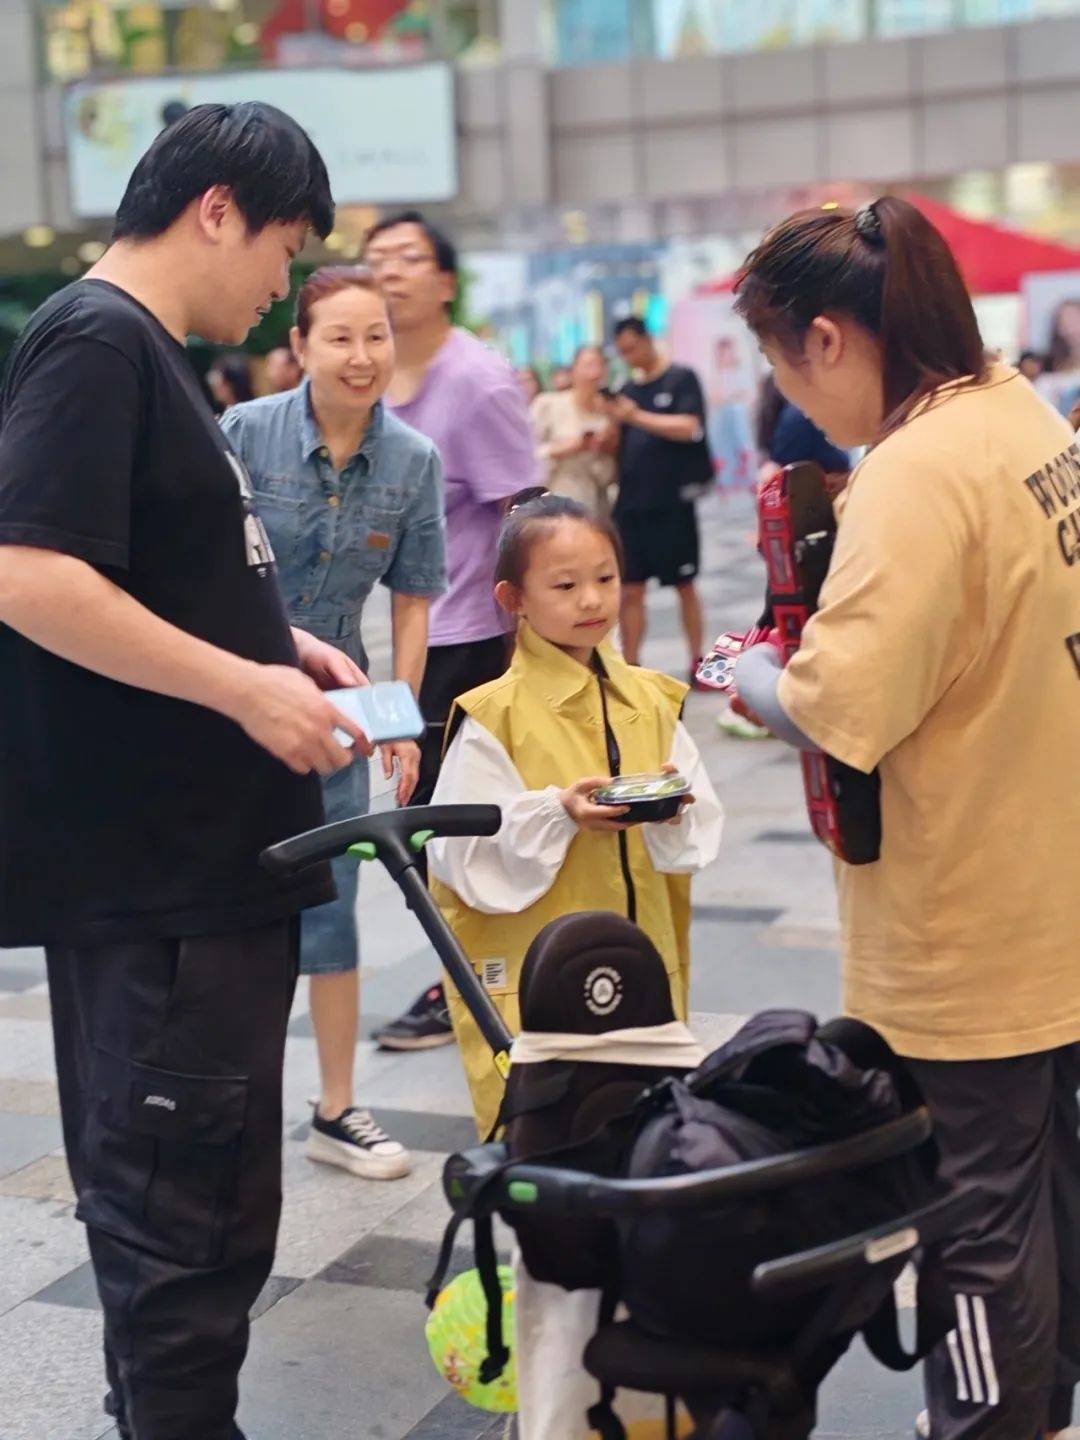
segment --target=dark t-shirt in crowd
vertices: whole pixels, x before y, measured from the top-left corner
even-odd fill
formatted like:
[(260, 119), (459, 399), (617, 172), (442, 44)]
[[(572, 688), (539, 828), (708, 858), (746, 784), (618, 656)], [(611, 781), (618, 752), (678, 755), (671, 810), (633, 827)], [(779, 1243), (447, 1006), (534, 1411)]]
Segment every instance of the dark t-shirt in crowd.
[[(45, 943), (88, 946), (132, 939), (225, 933), (269, 922), (334, 896), (325, 865), (283, 881), (261, 870), (257, 855), (268, 844), (322, 822), (318, 778), (299, 777), (248, 738), (239, 725), (208, 709), (112, 681), (58, 657), (0, 624), (0, 946)], [(104, 282), (83, 280), (56, 295), (36, 313), (17, 345), (0, 399), (0, 542), (60, 551), (90, 563), (152, 612), (192, 635), (255, 662), (296, 664), (296, 654), (264, 532), (250, 504), (245, 473), (230, 451), (201, 392), (184, 348), (126, 292)]]
[(668, 510), (693, 500), (713, 478), (713, 467), (705, 435), (705, 401), (698, 378), (691, 369), (673, 364), (659, 377), (646, 383), (628, 382), (620, 391), (642, 409), (660, 415), (695, 415), (703, 426), (701, 439), (687, 443), (654, 436), (638, 426), (623, 425), (620, 444), (618, 510)]
[(828, 473), (843, 473), (851, 468), (850, 458), (847, 452), (832, 444), (823, 433), (805, 414), (792, 404), (786, 403), (777, 422), (768, 456), (777, 464), (782, 466), (810, 461), (816, 462)]

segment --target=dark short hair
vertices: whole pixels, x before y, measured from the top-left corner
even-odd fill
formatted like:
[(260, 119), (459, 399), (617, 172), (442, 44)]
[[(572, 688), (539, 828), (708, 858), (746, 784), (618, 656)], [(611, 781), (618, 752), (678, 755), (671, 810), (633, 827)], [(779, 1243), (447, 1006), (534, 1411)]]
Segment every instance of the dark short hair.
[(640, 318), (635, 316), (621, 318), (615, 325), (613, 333), (616, 338), (624, 332), (629, 332), (641, 337), (648, 338), (649, 334), (648, 328)]
[(520, 590), (527, 571), (531, 552), (539, 540), (561, 521), (571, 521), (586, 525), (611, 543), (621, 575), (624, 567), (624, 555), (620, 537), (612, 519), (594, 514), (578, 502), (566, 497), (540, 491), (534, 486), (514, 497), (499, 534), (496, 556), (495, 579), (497, 583), (507, 581)]
[(440, 272), (457, 275), (459, 270), (458, 254), (455, 244), (447, 235), (429, 221), (420, 210), (414, 208), (396, 211), (382, 218), (367, 230), (364, 241), (365, 249), (378, 234), (409, 223), (422, 229), (432, 247), (437, 267)]
[(915, 206), (896, 196), (886, 196), (860, 209), (816, 209), (799, 212), (777, 225), (745, 261), (736, 283), (736, 311), (758, 338), (773, 340), (795, 359), (801, 355), (808, 330), (818, 316), (843, 315), (855, 320), (880, 342), (883, 360), (885, 416), (879, 440), (903, 423), (921, 398), (950, 381), (985, 377), (988, 363), (971, 300), (954, 256), (940, 233)]
[(1045, 357), (1039, 352), (1030, 349), (1026, 349), (1019, 354), (1018, 364), (1022, 364), (1025, 360), (1034, 360), (1041, 364), (1045, 363)]
[(334, 206), (325, 164), (310, 138), (296, 121), (274, 107), (250, 101), (234, 105), (208, 104), (195, 106), (162, 130), (135, 167), (116, 215), (112, 239), (149, 239), (166, 232), (192, 202), (216, 185), (228, 186), (251, 234), (257, 234), (270, 223), (307, 220), (321, 238), (333, 230)]

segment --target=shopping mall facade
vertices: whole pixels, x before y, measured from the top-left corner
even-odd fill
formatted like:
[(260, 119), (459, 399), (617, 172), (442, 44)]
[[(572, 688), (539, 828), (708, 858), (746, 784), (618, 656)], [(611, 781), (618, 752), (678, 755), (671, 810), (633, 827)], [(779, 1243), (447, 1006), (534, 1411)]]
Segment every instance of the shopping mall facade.
[(860, 196), (886, 186), (919, 190), (967, 210), (1080, 243), (1080, 0), (427, 0), (3, 0), (0, 26), (0, 269), (78, 272), (94, 255), (131, 164), (172, 106), (252, 94), (298, 112), (327, 154), (342, 213), (331, 252), (349, 256), (375, 208), (419, 200), (459, 235), (473, 272), (470, 302), (518, 355), (561, 353), (601, 330), (618, 307), (652, 308), (662, 326), (669, 305), (696, 284), (724, 271), (769, 220), (801, 203)]

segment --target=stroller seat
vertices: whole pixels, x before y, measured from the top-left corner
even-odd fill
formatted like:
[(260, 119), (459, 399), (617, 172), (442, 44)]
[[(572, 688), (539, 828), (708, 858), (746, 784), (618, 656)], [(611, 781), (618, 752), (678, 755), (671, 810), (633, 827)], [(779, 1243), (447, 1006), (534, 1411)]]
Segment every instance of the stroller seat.
[(631, 1320), (622, 1320), (600, 1327), (584, 1351), (584, 1367), (602, 1386), (612, 1389), (638, 1389), (661, 1395), (679, 1395), (692, 1403), (695, 1394), (711, 1395), (718, 1391), (765, 1390), (778, 1413), (805, 1410), (806, 1400), (787, 1349), (740, 1351), (680, 1341), (662, 1340), (645, 1332)]

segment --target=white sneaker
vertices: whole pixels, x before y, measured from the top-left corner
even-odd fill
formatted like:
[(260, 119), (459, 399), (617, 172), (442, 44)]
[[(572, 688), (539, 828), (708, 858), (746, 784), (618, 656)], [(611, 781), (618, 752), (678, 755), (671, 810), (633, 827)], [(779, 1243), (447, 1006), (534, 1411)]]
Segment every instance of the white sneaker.
[(720, 713), (717, 719), (718, 728), (723, 732), (736, 738), (745, 739), (764, 739), (771, 738), (771, 732), (765, 727), (759, 726), (742, 716), (736, 713), (729, 707)]
[(368, 1111), (349, 1107), (336, 1120), (328, 1121), (315, 1110), (306, 1149), (307, 1158), (313, 1161), (337, 1166), (363, 1178), (378, 1180), (393, 1180), (408, 1175), (412, 1167), (411, 1156), (404, 1146), (390, 1138)]
[(923, 1410), (917, 1415), (915, 1423), (915, 1433), (919, 1440), (930, 1440), (931, 1434), (929, 1411)]

